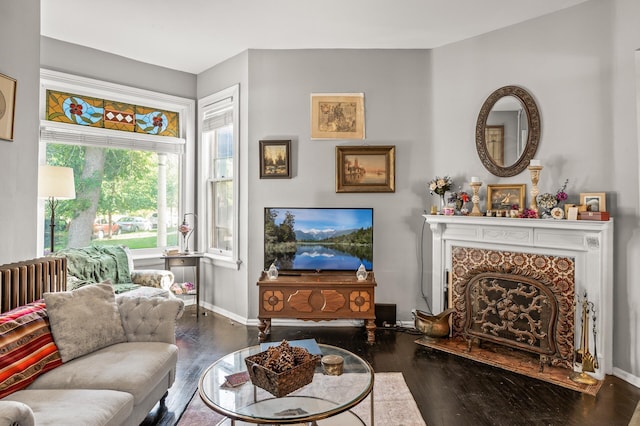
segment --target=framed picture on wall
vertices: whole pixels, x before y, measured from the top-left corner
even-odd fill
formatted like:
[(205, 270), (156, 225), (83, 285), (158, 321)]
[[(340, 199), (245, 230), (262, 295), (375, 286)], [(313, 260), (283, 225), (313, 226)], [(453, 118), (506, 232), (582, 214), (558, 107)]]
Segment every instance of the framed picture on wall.
[(517, 206), (517, 210), (525, 208), (526, 184), (489, 184), (487, 187), (487, 210), (497, 211), (510, 210)]
[(290, 157), (290, 152), (291, 140), (260, 140), (260, 178), (291, 178)]
[(14, 125), (15, 104), (17, 84), (16, 80), (0, 73), (0, 139), (11, 141), (13, 141)]
[(348, 93), (338, 94), (326, 93), (322, 94), (314, 93), (311, 96), (311, 139), (348, 139), (352, 140), (365, 138), (365, 132), (364, 93)]
[(580, 193), (580, 204), (586, 207), (586, 211), (591, 212), (606, 212), (606, 193)]
[(395, 146), (336, 146), (336, 193), (351, 192), (395, 192)]

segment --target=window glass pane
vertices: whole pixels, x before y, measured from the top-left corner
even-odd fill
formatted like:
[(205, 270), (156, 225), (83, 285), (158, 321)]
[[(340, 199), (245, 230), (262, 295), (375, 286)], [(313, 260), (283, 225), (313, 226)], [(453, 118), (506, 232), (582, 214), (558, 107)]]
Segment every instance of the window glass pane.
[(212, 168), (210, 176), (213, 179), (218, 179), (233, 178), (233, 125), (227, 125), (208, 133), (208, 139), (212, 146)]
[(233, 249), (233, 181), (229, 180), (217, 181), (211, 182), (210, 186), (212, 194), (213, 206), (213, 225), (211, 228), (211, 234), (210, 239), (212, 242), (212, 248), (226, 252), (231, 252)]
[[(129, 149), (120, 149), (68, 144), (58, 144), (48, 143), (46, 150), (46, 162), (50, 165), (73, 167), (76, 187), (76, 199), (60, 201), (56, 209), (55, 249), (93, 245), (126, 245), (132, 249), (177, 246), (177, 237), (180, 170), (179, 155)], [(50, 247), (49, 210), (46, 202), (44, 247), (46, 253)]]

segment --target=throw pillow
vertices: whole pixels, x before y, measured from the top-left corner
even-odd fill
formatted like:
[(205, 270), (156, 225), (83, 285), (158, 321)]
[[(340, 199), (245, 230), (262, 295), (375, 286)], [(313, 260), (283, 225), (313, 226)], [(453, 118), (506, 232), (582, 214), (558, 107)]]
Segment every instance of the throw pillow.
[(45, 293), (44, 296), (51, 326), (51, 330), (63, 362), (67, 362), (71, 360), (107, 346), (126, 341), (125, 335), (119, 311), (115, 301), (115, 294), (112, 286), (106, 282), (93, 285), (82, 287), (72, 291), (51, 293)]
[(50, 331), (45, 304), (44, 302), (39, 301), (15, 309), (0, 315), (0, 399), (18, 390), (25, 388), (30, 384), (41, 374), (62, 364), (61, 358)]

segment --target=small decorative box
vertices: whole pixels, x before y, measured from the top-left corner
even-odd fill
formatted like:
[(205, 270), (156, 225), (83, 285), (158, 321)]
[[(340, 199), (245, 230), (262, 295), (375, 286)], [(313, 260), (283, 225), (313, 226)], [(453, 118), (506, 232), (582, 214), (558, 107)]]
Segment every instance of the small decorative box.
[(608, 212), (596, 212), (584, 211), (579, 213), (579, 219), (582, 220), (608, 221), (610, 220), (610, 216)]

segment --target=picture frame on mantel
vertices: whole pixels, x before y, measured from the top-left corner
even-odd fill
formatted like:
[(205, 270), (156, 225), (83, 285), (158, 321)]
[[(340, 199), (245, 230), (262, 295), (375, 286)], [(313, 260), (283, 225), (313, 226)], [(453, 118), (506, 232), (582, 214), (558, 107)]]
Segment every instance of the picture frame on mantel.
[(364, 93), (311, 93), (311, 139), (338, 139), (360, 140), (365, 139), (365, 124)]
[(600, 192), (602, 193), (580, 193), (580, 204), (586, 206), (586, 211), (593, 212), (606, 212), (606, 193)]
[(518, 210), (526, 207), (525, 201), (526, 193), (526, 184), (489, 184), (487, 187), (487, 210), (498, 211), (502, 211), (511, 210), (514, 205), (518, 205)]
[(336, 146), (336, 193), (359, 192), (395, 192), (395, 146), (388, 145), (384, 146)]
[(0, 74), (0, 139), (9, 141), (13, 141), (14, 135), (14, 123), (15, 107), (17, 84), (17, 80), (5, 75)]
[(291, 140), (260, 140), (260, 179), (275, 178), (291, 178), (291, 162), (290, 158), (291, 144)]

